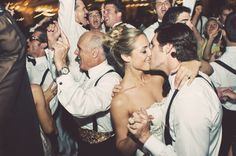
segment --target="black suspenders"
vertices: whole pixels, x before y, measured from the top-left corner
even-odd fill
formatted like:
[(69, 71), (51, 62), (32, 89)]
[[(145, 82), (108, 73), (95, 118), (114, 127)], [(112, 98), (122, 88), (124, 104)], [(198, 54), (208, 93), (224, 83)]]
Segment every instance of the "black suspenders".
[(230, 66), (219, 60), (216, 60), (215, 62), (223, 67), (232, 73), (236, 75), (236, 70), (230, 67)]
[[(93, 124), (93, 130), (97, 132), (98, 131), (98, 127), (96, 114), (92, 116)], [(105, 73), (99, 78), (98, 79), (95, 83), (94, 87), (95, 85), (96, 87), (98, 83), (101, 78), (108, 73), (113, 72), (115, 71), (112, 69), (110, 70)]]
[(49, 69), (47, 68), (43, 75), (42, 79), (40, 83), (40, 86), (42, 86), (44, 82), (49, 71)]
[[(166, 145), (172, 145), (172, 141), (175, 142), (175, 140), (171, 137), (170, 132), (170, 120), (169, 122), (170, 114), (170, 109), (174, 99), (176, 96), (179, 90), (177, 89), (176, 89), (173, 94), (170, 101), (167, 111), (165, 121), (165, 126), (164, 133), (165, 141)], [(198, 74), (196, 77), (197, 78), (202, 78), (213, 88), (216, 93), (217, 94), (215, 86), (205, 78), (202, 76)]]

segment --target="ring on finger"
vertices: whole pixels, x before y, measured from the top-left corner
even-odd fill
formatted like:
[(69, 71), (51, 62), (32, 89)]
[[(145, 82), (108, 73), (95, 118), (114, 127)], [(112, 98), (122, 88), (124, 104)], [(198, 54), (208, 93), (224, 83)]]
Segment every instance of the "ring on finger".
[(131, 125), (135, 124), (135, 122), (133, 118), (129, 118), (129, 124)]

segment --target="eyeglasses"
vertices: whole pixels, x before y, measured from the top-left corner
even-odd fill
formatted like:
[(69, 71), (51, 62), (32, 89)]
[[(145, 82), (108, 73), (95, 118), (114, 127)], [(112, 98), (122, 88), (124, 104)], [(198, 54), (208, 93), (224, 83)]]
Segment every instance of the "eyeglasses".
[(29, 39), (30, 43), (31, 42), (35, 40), (40, 42), (40, 39), (34, 36), (31, 36)]

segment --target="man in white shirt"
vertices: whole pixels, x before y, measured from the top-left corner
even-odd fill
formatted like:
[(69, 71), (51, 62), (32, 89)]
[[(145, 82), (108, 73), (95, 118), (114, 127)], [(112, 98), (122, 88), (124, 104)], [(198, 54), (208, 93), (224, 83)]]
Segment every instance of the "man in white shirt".
[[(106, 0), (104, 3), (104, 18), (105, 26), (109, 28), (112, 28), (123, 23), (124, 16), (125, 14), (125, 9), (124, 5), (121, 0)], [(135, 27), (127, 23), (124, 23), (127, 27), (132, 28), (134, 28)]]
[(148, 28), (145, 29), (144, 32), (146, 35), (149, 41), (150, 43), (155, 33), (154, 31), (157, 29), (162, 21), (162, 19), (166, 12), (171, 6), (172, 0), (155, 0), (155, 9), (157, 16), (157, 22), (156, 22), (148, 27)]
[(50, 109), (50, 113), (52, 113), (48, 115), (53, 115), (54, 121), (55, 121), (58, 132), (55, 136), (50, 139), (53, 145), (54, 152), (62, 156), (66, 156), (68, 155), (73, 156), (77, 155), (77, 145), (76, 141), (72, 140), (66, 129), (62, 123), (65, 111), (64, 112), (59, 104), (57, 96), (55, 96), (57, 92), (56, 81), (55, 83), (56, 75), (56, 71), (55, 67), (52, 62), (53, 52), (47, 48), (48, 46), (48, 35), (43, 27), (38, 27), (28, 40), (28, 47), (27, 51), (28, 55), (26, 60), (26, 66), (29, 78), (31, 84), (36, 84), (40, 85), (44, 93), (46, 104), (49, 104)]
[(69, 45), (66, 38), (62, 33), (62, 39), (57, 42), (54, 46), (55, 50), (55, 55), (54, 60), (59, 76), (57, 79), (58, 89), (58, 98), (61, 103), (74, 117), (78, 125), (78, 131), (79, 137), (78, 141), (79, 145), (79, 156), (85, 156), (100, 155), (107, 156), (116, 155), (113, 129), (112, 128), (109, 109), (110, 109), (112, 90), (117, 83), (118, 85), (121, 78), (107, 62), (102, 43), (104, 33), (92, 31), (83, 34), (80, 38), (77, 46), (80, 59), (79, 63), (81, 69), (88, 72), (88, 79), (82, 84), (74, 80), (66, 64), (66, 56)]
[[(28, 55), (26, 60), (26, 66), (29, 78), (31, 84), (37, 84), (41, 86), (43, 91), (46, 91), (49, 87), (52, 82), (53, 84), (53, 71), (50, 71), (50, 67), (49, 63), (47, 59), (45, 50), (47, 46), (47, 36), (46, 31), (39, 27), (35, 31), (28, 40), (28, 47), (27, 51)], [(50, 100), (50, 106), (51, 112), (53, 115), (56, 110), (58, 105), (58, 101), (56, 97), (54, 97), (54, 98)], [(51, 88), (52, 89), (56, 90), (55, 87)]]
[(135, 121), (128, 125), (130, 131), (140, 142), (144, 143), (144, 147), (153, 155), (167, 156), (218, 156), (221, 140), (221, 126), (222, 110), (220, 102), (207, 75), (200, 73), (198, 77), (194, 79), (190, 85), (185, 84), (181, 89), (177, 90), (174, 85), (175, 75), (179, 68), (180, 62), (185, 61), (195, 60), (198, 58), (196, 53), (197, 47), (196, 42), (190, 28), (183, 24), (179, 23), (177, 24), (171, 25), (158, 29), (152, 41), (153, 47), (151, 48), (152, 56), (151, 68), (165, 71), (169, 77), (171, 89), (166, 101), (166, 105), (168, 106), (165, 124), (165, 138), (166, 144), (155, 138), (150, 132), (148, 128), (151, 120), (149, 116), (141, 111), (135, 114), (132, 121)]
[[(236, 134), (236, 127), (235, 122), (231, 120), (236, 118), (236, 104), (230, 101), (225, 101), (223, 104), (223, 113), (224, 113), (222, 122), (223, 132), (222, 139), (222, 143), (220, 152), (220, 156), (224, 156), (228, 154), (229, 148), (233, 141), (233, 138)], [(229, 42), (227, 42), (226, 51), (218, 60), (226, 64), (235, 70), (236, 68), (236, 61), (235, 63), (236, 57), (236, 22), (235, 24), (236, 18), (236, 12), (229, 14), (227, 18), (226, 19), (225, 25), (226, 37), (227, 37)], [(215, 62), (210, 63), (214, 71), (212, 75), (210, 77), (216, 87), (231, 88), (231, 86), (235, 92), (236, 90), (236, 75), (220, 65)]]

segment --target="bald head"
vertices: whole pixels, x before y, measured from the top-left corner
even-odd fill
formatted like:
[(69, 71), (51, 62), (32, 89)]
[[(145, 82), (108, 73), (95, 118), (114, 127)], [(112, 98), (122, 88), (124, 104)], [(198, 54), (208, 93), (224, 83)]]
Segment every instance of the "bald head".
[(103, 48), (103, 39), (104, 33), (100, 32), (90, 31), (89, 32), (85, 32), (80, 38), (78, 42), (78, 46), (80, 59), (80, 68), (84, 70), (88, 70), (93, 67), (100, 64), (101, 63), (106, 60), (106, 59)]
[(102, 47), (102, 45), (104, 33), (100, 32), (96, 32), (90, 31), (89, 32), (85, 32), (80, 38), (80, 40), (85, 42), (87, 43), (87, 47), (89, 48)]

